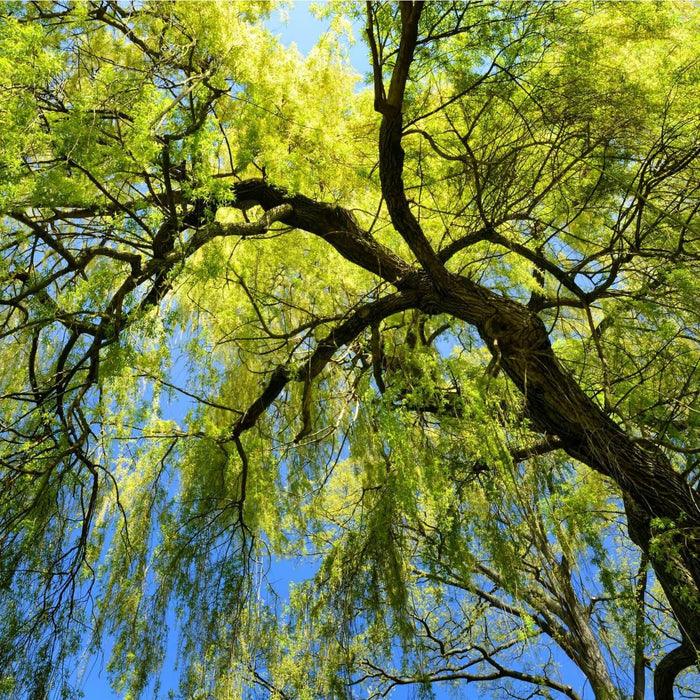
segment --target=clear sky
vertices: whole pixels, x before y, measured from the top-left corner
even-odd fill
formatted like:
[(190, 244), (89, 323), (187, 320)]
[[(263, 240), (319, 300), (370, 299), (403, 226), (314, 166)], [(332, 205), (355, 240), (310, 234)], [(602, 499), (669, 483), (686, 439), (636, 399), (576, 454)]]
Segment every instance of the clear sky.
[[(317, 19), (310, 7), (317, 3), (303, 2), (295, 2), (293, 8), (284, 11), (288, 18), (286, 21), (280, 18), (281, 11), (273, 11), (267, 25), (273, 33), (280, 36), (283, 43), (287, 46), (294, 43), (302, 54), (306, 55), (315, 45), (318, 39), (329, 27), (329, 21)], [(369, 72), (369, 60), (368, 47), (362, 39), (363, 26), (357, 26), (352, 28), (354, 43), (348, 46), (350, 64), (363, 76)]]
[[(321, 34), (328, 30), (330, 22), (318, 20), (310, 10), (311, 2), (297, 2), (293, 7), (283, 10), (287, 17), (284, 21), (279, 10), (273, 10), (268, 25), (271, 31), (280, 37), (283, 43), (288, 46), (294, 43), (302, 54), (306, 55), (313, 48)], [(111, 691), (105, 667), (109, 658), (110, 645), (107, 639), (101, 657), (89, 657), (84, 659), (81, 670), (82, 676), (81, 688), (85, 695), (86, 700), (113, 700), (123, 697)], [(281, 595), (288, 587), (290, 582), (304, 580), (314, 573), (300, 568), (289, 562), (276, 562), (270, 574), (270, 578)], [(177, 690), (178, 675), (175, 670), (176, 656), (176, 640), (171, 640), (161, 679), (160, 696), (167, 695), (168, 689)], [(366, 47), (360, 38), (358, 29), (355, 44), (348, 47), (351, 63), (360, 74), (364, 75), (368, 69)], [(172, 418), (180, 419), (191, 406), (172, 406)], [(413, 695), (400, 693), (391, 697), (398, 698), (407, 698)]]
[[(285, 45), (295, 43), (300, 52), (307, 54), (313, 47), (321, 34), (328, 29), (329, 21), (319, 21), (310, 10), (310, 2), (297, 2), (294, 7), (287, 10), (288, 20), (282, 21), (279, 11), (274, 10), (268, 24), (271, 31), (279, 36)], [(122, 697), (110, 690), (105, 667), (110, 649), (107, 641), (102, 658), (85, 658), (82, 687), (86, 700), (112, 700)], [(288, 587), (290, 581), (304, 579), (313, 573), (308, 570), (300, 569), (289, 563), (276, 562), (269, 578), (275, 582), (280, 593)], [(355, 27), (355, 44), (349, 47), (350, 62), (360, 75), (366, 75), (369, 69), (367, 48), (361, 37), (362, 27)], [(177, 674), (174, 669), (176, 660), (176, 646), (174, 642), (169, 648), (161, 679), (160, 696), (167, 696), (167, 690), (177, 690)], [(439, 700), (450, 698), (465, 698), (477, 700), (481, 697), (474, 686), (465, 684), (457, 691), (448, 692), (444, 689), (437, 688), (435, 697)], [(583, 692), (584, 680), (577, 668), (565, 660), (563, 666), (565, 674), (572, 674), (566, 680), (578, 690)], [(394, 700), (406, 700), (417, 697), (417, 690), (412, 687), (396, 688), (389, 696)], [(180, 414), (184, 412), (181, 407), (173, 406), (174, 412)], [(593, 697), (586, 693), (585, 698)]]

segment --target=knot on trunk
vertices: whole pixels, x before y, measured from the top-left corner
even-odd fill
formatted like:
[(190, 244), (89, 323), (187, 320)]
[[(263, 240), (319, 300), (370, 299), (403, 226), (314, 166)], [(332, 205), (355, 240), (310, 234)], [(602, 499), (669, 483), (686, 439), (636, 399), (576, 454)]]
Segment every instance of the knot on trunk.
[(539, 350), (550, 349), (550, 344), (546, 330), (541, 320), (533, 314), (523, 314), (522, 309), (518, 309), (518, 313), (509, 313), (509, 309), (502, 309), (484, 321), (484, 333), (487, 340), (498, 346), (501, 354), (513, 357), (525, 355), (530, 355)]

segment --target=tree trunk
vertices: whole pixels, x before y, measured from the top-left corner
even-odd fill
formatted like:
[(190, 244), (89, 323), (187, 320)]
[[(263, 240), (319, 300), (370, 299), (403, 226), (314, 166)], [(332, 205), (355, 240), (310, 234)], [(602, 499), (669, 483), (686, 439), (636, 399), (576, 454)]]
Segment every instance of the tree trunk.
[(525, 307), (480, 287), (469, 280), (452, 275), (452, 290), (446, 295), (426, 290), (430, 283), (425, 277), (425, 288), (421, 296), (423, 310), (430, 313), (448, 313), (476, 326), (502, 368), (524, 394), (529, 416), (535, 428), (559, 438), (568, 454), (614, 481), (621, 488), (624, 499), (630, 537), (647, 556), (677, 618), (681, 630), (695, 649), (700, 649), (700, 495), (683, 480), (663, 453), (654, 445), (633, 440), (604, 413), (561, 365), (554, 354), (543, 322)]
[[(350, 261), (382, 277), (404, 293), (415, 294), (417, 308), (428, 314), (448, 314), (476, 327), (497, 362), (524, 395), (529, 417), (535, 429), (559, 439), (568, 454), (612, 480), (622, 490), (631, 540), (646, 554), (675, 614), (685, 638), (693, 649), (700, 649), (700, 494), (686, 483), (657, 446), (632, 439), (599, 408), (555, 357), (543, 321), (527, 308), (442, 268), (437, 285), (434, 273), (419, 272), (359, 228), (350, 215), (342, 209), (313, 201), (300, 195), (288, 197), (285, 192), (262, 181), (249, 181), (236, 185), (237, 194), (258, 201), (266, 210), (286, 202), (292, 204), (294, 212), (281, 221), (320, 236)], [(663, 676), (668, 680), (679, 659), (691, 657), (676, 653)], [(413, 240), (415, 252), (422, 248)], [(398, 216), (396, 223), (406, 225)]]

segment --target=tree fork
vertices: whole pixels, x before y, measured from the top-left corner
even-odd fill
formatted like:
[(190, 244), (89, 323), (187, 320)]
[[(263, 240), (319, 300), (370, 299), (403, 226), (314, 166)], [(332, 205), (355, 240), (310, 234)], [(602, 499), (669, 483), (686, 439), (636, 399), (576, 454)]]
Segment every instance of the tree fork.
[[(293, 204), (293, 213), (283, 218), (283, 222), (317, 235), (327, 241), (347, 259), (382, 277), (403, 291), (417, 292), (417, 307), (429, 314), (446, 313), (475, 326), (502, 368), (524, 395), (529, 416), (535, 428), (559, 438), (563, 448), (569, 455), (614, 481), (624, 493), (631, 539), (646, 553), (677, 617), (679, 624), (696, 648), (700, 648), (700, 540), (694, 533), (700, 532), (700, 497), (673, 468), (666, 456), (655, 446), (635, 441), (611, 420), (580, 387), (554, 355), (544, 323), (532, 311), (465, 278), (445, 271), (449, 283), (438, 290), (430, 273), (417, 271), (358, 227), (349, 213), (341, 208), (317, 202), (301, 195), (289, 196), (286, 191), (260, 179), (237, 184), (235, 191), (238, 199), (253, 199), (267, 210), (285, 203)], [(671, 541), (671, 528), (683, 527), (682, 546), (675, 544), (674, 563), (670, 564), (669, 551), (651, 546), (656, 520), (672, 524), (664, 535), (666, 543)]]

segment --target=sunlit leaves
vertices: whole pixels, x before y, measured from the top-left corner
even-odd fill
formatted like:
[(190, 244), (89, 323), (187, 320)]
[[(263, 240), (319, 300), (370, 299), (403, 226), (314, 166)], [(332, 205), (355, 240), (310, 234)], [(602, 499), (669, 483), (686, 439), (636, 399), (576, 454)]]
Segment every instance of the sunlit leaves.
[[(403, 107), (403, 185), (415, 220), (454, 276), (445, 295), (476, 288), (489, 309), (473, 327), (430, 307), (369, 318), (376, 304), (423, 278), (389, 216), (378, 178), (376, 94), (360, 85), (339, 37), (368, 8), (338, 4), (322, 10), (335, 24), (306, 56), (285, 47), (266, 28), (268, 3), (5, 3), (0, 28), (2, 245), (2, 492), (0, 510), (3, 604), (0, 658), (13, 664), (0, 693), (55, 691), (80, 638), (114, 645), (108, 669), (117, 692), (132, 699), (154, 694), (165, 657), (177, 646), (182, 697), (245, 697), (253, 688), (272, 697), (324, 698), (388, 692), (395, 682), (429, 691), (430, 683), (480, 679), (496, 696), (555, 693), (562, 676), (545, 650), (554, 643), (593, 677), (584, 660), (602, 652), (603, 676), (615, 677), (622, 695), (638, 644), (656, 659), (670, 637), (670, 617), (663, 603), (644, 609), (643, 570), (623, 528), (620, 491), (571, 458), (596, 431), (574, 444), (538, 425), (530, 376), (511, 382), (491, 321), (501, 307), (540, 317), (555, 351), (549, 370), (569, 370), (603, 426), (623, 426), (630, 446), (654, 443), (692, 476), (698, 431), (696, 269), (697, 156), (695, 7), (645, 3), (429, 3), (424, 7)], [(245, 227), (265, 216), (259, 201), (236, 201), (246, 178), (286, 204), (298, 193), (316, 200), (302, 232), (291, 228), (299, 210), (251, 233)], [(387, 82), (397, 61), (402, 8), (389, 2), (369, 6), (378, 48), (378, 74)], [(343, 236), (365, 254), (365, 269), (387, 258), (377, 241), (405, 260), (400, 279), (369, 273), (331, 247)], [(288, 589), (269, 566), (278, 561), (302, 563), (302, 581)], [(653, 554), (677, 545), (677, 530), (657, 524)], [(315, 227), (341, 210), (347, 232)], [(358, 320), (353, 337), (337, 344), (333, 334), (351, 319)]]

